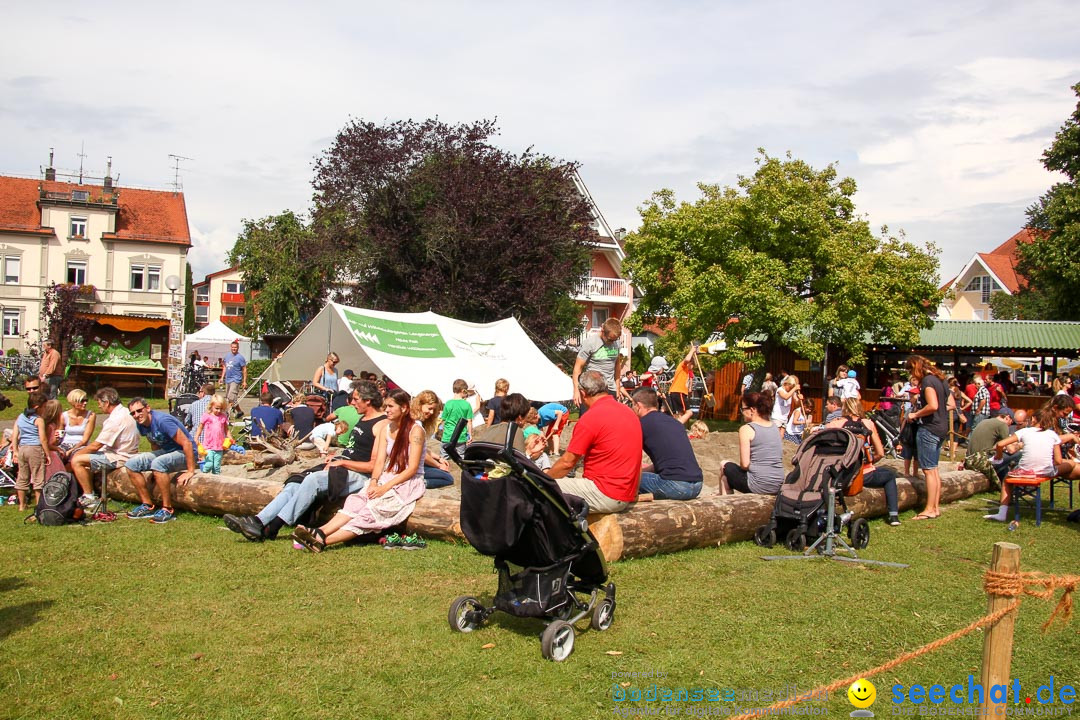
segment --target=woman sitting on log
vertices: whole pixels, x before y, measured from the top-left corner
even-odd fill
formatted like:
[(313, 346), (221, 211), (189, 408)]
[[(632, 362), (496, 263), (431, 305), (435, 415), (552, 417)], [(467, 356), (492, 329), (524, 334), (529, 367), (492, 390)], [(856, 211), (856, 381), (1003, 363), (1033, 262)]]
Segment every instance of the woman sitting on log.
[[(444, 405), (433, 390), (424, 390), (417, 394), (411, 401), (410, 413), (413, 420), (421, 424), (429, 442), (438, 430), (440, 412)], [(438, 453), (427, 449), (425, 444), (424, 460), (424, 476), (427, 489), (433, 489), (452, 485), (454, 481), (449, 471), (449, 463)]]
[(375, 441), (374, 468), (384, 468), (377, 480), (373, 479), (363, 490), (347, 498), (343, 509), (320, 528), (312, 529), (297, 525), (292, 538), (312, 552), (321, 552), (326, 546), (344, 542), (361, 535), (376, 533), (404, 523), (425, 491), (423, 460), (425, 445), (424, 428), (412, 419), (410, 412), (410, 395), (403, 390), (397, 389), (389, 392), (382, 407), (389, 422), (381, 427)]
[(752, 493), (776, 495), (779, 491), (784, 479), (781, 436), (776, 425), (769, 417), (773, 409), (771, 394), (750, 391), (741, 397), (741, 411), (746, 424), (739, 428), (740, 459), (738, 463), (731, 461), (724, 463), (720, 479), (720, 494), (730, 494), (734, 490), (744, 493)]
[(884, 448), (875, 424), (864, 416), (862, 400), (857, 398), (848, 398), (843, 401), (843, 415), (825, 425), (826, 428), (836, 428), (845, 429), (860, 437), (863, 441), (867, 456), (863, 472), (863, 487), (884, 488), (888, 514), (887, 525), (899, 526), (898, 493), (896, 483), (897, 472), (892, 468), (885, 466), (875, 468), (867, 467), (880, 460), (884, 455)]

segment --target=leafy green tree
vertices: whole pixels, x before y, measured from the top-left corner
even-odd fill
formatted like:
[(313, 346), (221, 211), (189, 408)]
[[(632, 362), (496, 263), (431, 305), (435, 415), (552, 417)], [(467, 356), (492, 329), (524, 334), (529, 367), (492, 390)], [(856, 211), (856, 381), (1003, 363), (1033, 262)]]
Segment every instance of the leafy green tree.
[(800, 160), (773, 158), (760, 149), (755, 174), (739, 178), (736, 188), (699, 183), (701, 198), (692, 203), (677, 203), (671, 190), (660, 190), (641, 208), (643, 226), (626, 240), (627, 260), (624, 266), (644, 295), (631, 323), (638, 324), (666, 316), (678, 322), (666, 348), (685, 348), (692, 339), (703, 340), (716, 330), (722, 333), (729, 349), (718, 358), (720, 363), (737, 360), (760, 365), (762, 353), (750, 354), (736, 346), (740, 340), (764, 338), (765, 350), (783, 344), (808, 359), (823, 360), (826, 345), (842, 347), (853, 361), (862, 360), (867, 340), (902, 344), (916, 341), (920, 329), (931, 326), (930, 312), (942, 297), (937, 288), (937, 262), (932, 245), (923, 248), (899, 238), (872, 234), (866, 220), (856, 215), (853, 197), (857, 186), (852, 178), (839, 178), (833, 164), (819, 171)]
[(95, 287), (91, 285), (59, 284), (53, 283), (45, 289), (39, 318), (40, 322), (40, 338), (31, 345), (32, 354), (40, 356), (43, 344), (47, 338), (62, 356), (62, 362), (66, 364), (71, 353), (81, 348), (86, 334), (93, 325), (93, 321), (86, 315), (88, 299), (94, 298)]
[[(1028, 225), (1038, 231), (1032, 242), (1021, 244), (1017, 250), (1017, 272), (1024, 280), (1018, 293), (1012, 296), (996, 292), (991, 299), (991, 307), (995, 317), (1041, 320), (1076, 320), (1080, 315), (1080, 265), (1077, 253), (1080, 248), (1080, 101), (1076, 108), (1059, 130), (1053, 142), (1042, 155), (1042, 163), (1048, 170), (1063, 173), (1068, 181), (1056, 184), (1027, 210)], [(1080, 99), (1080, 82), (1071, 88)]]
[(515, 155), (494, 147), (488, 140), (498, 132), (493, 120), (454, 126), (430, 119), (421, 123), (402, 121), (381, 125), (356, 120), (347, 125), (316, 164), (314, 225), (320, 253), (334, 258), (342, 280), (348, 278), (346, 300), (360, 306), (393, 311), (433, 311), (473, 322), (489, 322), (513, 315), (542, 342), (551, 344), (579, 331), (580, 309), (569, 297), (590, 265), (590, 244), (595, 238), (591, 209), (575, 185), (576, 165), (528, 151)]
[(240, 271), (246, 285), (247, 304), (244, 325), (244, 330), (253, 336), (260, 336), (268, 332), (297, 333), (309, 319), (321, 309), (327, 296), (330, 278), (320, 260), (327, 257), (311, 252), (314, 235), (309, 225), (291, 211), (286, 211), (278, 215), (243, 222), (243, 230), (229, 254), (228, 261)]

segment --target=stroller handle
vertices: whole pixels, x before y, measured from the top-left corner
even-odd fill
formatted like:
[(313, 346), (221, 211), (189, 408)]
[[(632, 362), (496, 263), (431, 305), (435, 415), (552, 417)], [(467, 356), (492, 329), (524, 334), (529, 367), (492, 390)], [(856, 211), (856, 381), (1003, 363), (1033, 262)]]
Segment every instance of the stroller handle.
[(443, 446), (447, 454), (456, 464), (461, 465), (461, 459), (456, 449), (460, 438), (464, 430), (467, 420), (464, 417), (457, 422), (450, 440), (446, 443)]

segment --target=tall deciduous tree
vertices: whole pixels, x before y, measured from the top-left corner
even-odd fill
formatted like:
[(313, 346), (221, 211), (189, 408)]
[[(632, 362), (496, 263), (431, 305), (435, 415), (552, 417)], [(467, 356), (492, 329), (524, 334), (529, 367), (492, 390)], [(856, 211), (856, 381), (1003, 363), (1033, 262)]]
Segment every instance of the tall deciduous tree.
[(44, 290), (40, 317), (40, 338), (32, 344), (36, 354), (41, 354), (41, 346), (46, 339), (50, 340), (66, 363), (72, 352), (81, 348), (85, 335), (94, 324), (85, 313), (90, 309), (84, 305), (93, 297), (95, 290), (93, 285), (51, 284)]
[(380, 125), (355, 120), (345, 127), (316, 164), (314, 225), (322, 255), (334, 258), (350, 302), (365, 307), (395, 311), (433, 311), (469, 321), (487, 322), (513, 315), (544, 341), (558, 340), (578, 330), (580, 310), (568, 297), (590, 265), (590, 242), (595, 239), (591, 209), (575, 185), (576, 166), (528, 150), (515, 156), (488, 143), (497, 130), (493, 120), (453, 126), (429, 119), (422, 123), (403, 121)]
[[(1027, 210), (1028, 225), (1040, 231), (1032, 242), (1018, 246), (1017, 272), (1025, 281), (1016, 295), (997, 293), (990, 300), (995, 317), (1043, 320), (1076, 320), (1080, 315), (1080, 259), (1076, 256), (1080, 245), (1080, 101), (1076, 108), (1057, 133), (1053, 142), (1042, 156), (1043, 165), (1049, 170), (1063, 173), (1068, 181), (1056, 184)], [(1080, 82), (1071, 88), (1080, 99)]]
[(671, 190), (657, 191), (641, 210), (643, 223), (639, 231), (627, 238), (627, 268), (644, 297), (634, 317), (635, 323), (668, 316), (677, 320), (675, 343), (682, 348), (693, 338), (702, 339), (718, 329), (729, 347), (722, 360), (747, 360), (737, 342), (763, 336), (767, 346), (785, 345), (806, 358), (822, 360), (826, 344), (842, 347), (853, 361), (863, 358), (866, 339), (907, 343), (917, 340), (919, 329), (931, 326), (929, 312), (938, 305), (937, 263), (932, 246), (923, 248), (899, 238), (876, 236), (854, 207), (855, 181), (839, 177), (833, 165), (817, 171), (801, 160), (772, 158), (760, 150), (755, 175), (739, 178), (737, 188), (700, 184), (701, 198), (693, 203), (677, 203)]
[(295, 333), (322, 307), (328, 292), (328, 274), (319, 261), (322, 256), (312, 252), (313, 234), (309, 225), (291, 211), (286, 211), (278, 215), (244, 221), (243, 230), (229, 254), (229, 263), (238, 268), (246, 285), (247, 305), (244, 323), (244, 330), (256, 337), (266, 333)]

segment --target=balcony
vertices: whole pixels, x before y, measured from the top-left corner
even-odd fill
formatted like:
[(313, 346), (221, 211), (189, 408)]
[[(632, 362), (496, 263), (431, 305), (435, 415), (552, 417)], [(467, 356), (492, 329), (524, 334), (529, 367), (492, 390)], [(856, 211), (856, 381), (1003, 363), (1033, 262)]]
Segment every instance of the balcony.
[(244, 305), (246, 301), (243, 293), (230, 293), (222, 292), (220, 298), (220, 302), (224, 305)]
[(615, 302), (626, 303), (631, 301), (630, 287), (627, 281), (617, 278), (596, 277), (590, 276), (582, 280), (574, 295), (574, 300), (585, 301)]

